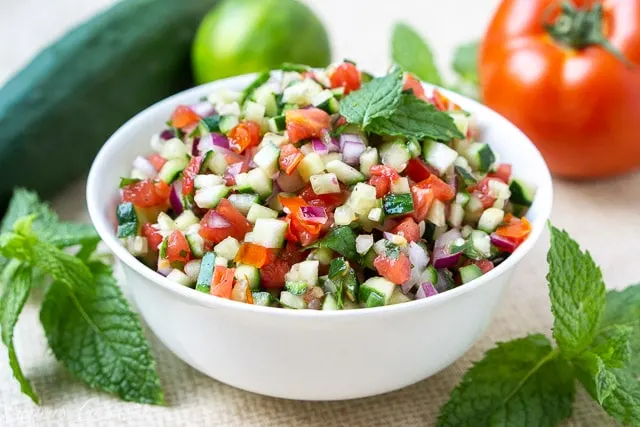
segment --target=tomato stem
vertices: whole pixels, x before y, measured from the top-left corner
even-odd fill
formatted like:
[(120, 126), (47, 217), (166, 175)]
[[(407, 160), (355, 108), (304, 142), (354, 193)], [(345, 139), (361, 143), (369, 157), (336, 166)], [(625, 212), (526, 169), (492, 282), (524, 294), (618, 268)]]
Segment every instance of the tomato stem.
[(618, 49), (613, 46), (605, 36), (603, 26), (603, 7), (600, 2), (596, 2), (590, 7), (582, 9), (578, 8), (570, 1), (563, 1), (560, 6), (560, 14), (554, 22), (543, 22), (544, 27), (547, 31), (556, 41), (573, 49), (580, 50), (590, 46), (596, 45), (601, 47), (628, 65), (632, 65), (629, 61)]

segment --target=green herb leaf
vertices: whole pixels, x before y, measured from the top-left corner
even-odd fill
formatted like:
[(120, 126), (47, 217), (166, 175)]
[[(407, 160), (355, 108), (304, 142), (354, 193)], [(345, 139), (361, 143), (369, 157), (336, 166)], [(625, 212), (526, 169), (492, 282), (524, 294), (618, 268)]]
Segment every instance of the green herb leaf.
[(302, 73), (311, 69), (307, 65), (284, 62), (280, 67), (281, 70), (287, 72), (295, 72)]
[(54, 280), (62, 282), (70, 288), (79, 291), (86, 292), (91, 289), (90, 286), (92, 279), (90, 271), (81, 260), (49, 243), (39, 240), (32, 230), (33, 216), (20, 218), (14, 225), (15, 232), (3, 233), (0, 237), (0, 252), (3, 256), (20, 260), (40, 269), (50, 275)]
[(132, 311), (113, 278), (111, 268), (100, 262), (89, 263), (94, 280), (91, 293), (79, 294), (60, 282), (54, 282), (46, 294), (40, 314), (40, 318), (50, 345), (56, 357), (73, 373), (92, 387), (119, 395), (124, 400), (142, 403), (163, 404), (164, 398), (149, 347), (137, 317)]
[(264, 71), (259, 74), (255, 80), (249, 85), (245, 88), (242, 94), (241, 103), (250, 97), (255, 91), (257, 89), (268, 81), (270, 77), (270, 71)]
[(483, 359), (475, 364), (465, 375), (459, 385), (453, 390), (450, 400), (441, 410), (438, 420), (437, 426), (475, 427), (490, 426), (554, 426), (571, 415), (575, 392), (575, 383), (570, 366), (551, 345), (548, 339), (542, 335), (536, 334), (504, 343), (498, 343), (496, 347), (488, 351)]
[(463, 79), (471, 83), (478, 84), (479, 81), (478, 76), (478, 57), (479, 43), (476, 41), (472, 42), (466, 43), (457, 47), (454, 53), (453, 62), (452, 66), (455, 72)]
[(16, 353), (13, 341), (14, 328), (18, 320), (18, 318), (30, 293), (32, 277), (32, 270), (27, 266), (14, 262), (17, 267), (13, 272), (6, 280), (3, 290), (0, 302), (0, 330), (3, 343), (7, 346), (9, 362), (14, 376), (20, 384), (21, 391), (32, 399), (33, 403), (39, 403), (39, 399), (30, 382), (25, 376), (20, 366)]
[(628, 287), (622, 291), (609, 291), (606, 295), (606, 307), (602, 319), (601, 328), (607, 328), (613, 325), (624, 325), (632, 327), (632, 332), (629, 338), (630, 350), (631, 354), (628, 364), (628, 368), (633, 375), (640, 376), (640, 284), (636, 284)]
[(341, 101), (340, 106), (340, 114), (350, 123), (361, 124), (363, 128), (367, 127), (372, 120), (376, 118), (383, 118), (391, 116), (394, 112), (400, 101), (402, 88), (402, 70), (396, 70), (383, 77), (376, 78), (369, 82), (364, 84), (359, 90), (352, 92)]
[(629, 360), (631, 355), (630, 340), (633, 333), (633, 328), (629, 326), (619, 325), (611, 325), (600, 332), (595, 338), (593, 344), (589, 347), (589, 351), (599, 356), (608, 368), (624, 368)]
[(122, 189), (127, 187), (130, 185), (135, 184), (142, 181), (141, 179), (137, 178), (125, 177), (121, 177), (120, 179), (119, 188)]
[(442, 80), (435, 61), (434, 56), (430, 48), (424, 39), (412, 28), (404, 23), (398, 23), (394, 26), (392, 38), (392, 57), (393, 61), (405, 70), (416, 75), (421, 80), (437, 85), (442, 85)]
[(423, 139), (428, 138), (440, 141), (449, 141), (455, 138), (462, 138), (464, 137), (457, 128), (452, 118), (448, 113), (437, 110), (435, 106), (417, 98), (412, 94), (403, 94), (401, 97), (401, 102), (391, 116), (374, 118), (366, 130), (379, 135), (401, 136), (409, 138)]
[(572, 361), (576, 369), (576, 373), (578, 378), (595, 400), (600, 404), (613, 393), (617, 386), (617, 381), (613, 373), (608, 370), (603, 360), (593, 352), (586, 351)]
[(576, 242), (570, 238), (568, 234), (550, 225), (551, 237), (551, 246), (547, 257), (549, 265), (549, 272), (547, 276), (549, 283), (551, 306), (554, 317), (554, 326), (553, 335), (566, 357), (570, 359), (584, 351), (592, 342), (597, 332), (605, 304), (605, 288), (600, 269), (595, 263), (588, 252), (582, 252)]
[(309, 246), (310, 248), (319, 247), (326, 247), (349, 259), (357, 259), (358, 255), (355, 242), (356, 236), (352, 229), (348, 226), (340, 226), (332, 229), (326, 237), (313, 245)]
[(615, 377), (617, 385), (609, 397), (605, 399), (602, 405), (606, 412), (625, 425), (636, 426), (640, 425), (640, 381), (628, 370), (613, 369), (611, 371)]
[(357, 302), (358, 288), (358, 284), (355, 271), (346, 259), (341, 257), (340, 258), (336, 258), (331, 262), (328, 274), (328, 279), (336, 290), (335, 294), (337, 301), (338, 308), (343, 308), (343, 292), (353, 302)]

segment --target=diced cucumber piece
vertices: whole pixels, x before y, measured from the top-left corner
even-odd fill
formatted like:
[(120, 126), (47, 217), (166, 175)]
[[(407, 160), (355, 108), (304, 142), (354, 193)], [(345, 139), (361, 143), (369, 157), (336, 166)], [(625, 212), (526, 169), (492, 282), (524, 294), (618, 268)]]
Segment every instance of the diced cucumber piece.
[(355, 184), (355, 186), (346, 204), (351, 207), (351, 208), (355, 214), (366, 217), (371, 209), (376, 207), (377, 203), (376, 196), (376, 188), (370, 185), (362, 183)]
[(254, 192), (254, 190), (249, 183), (248, 174), (247, 172), (243, 172), (236, 175), (235, 179), (236, 183), (234, 187), (235, 190), (241, 193)]
[(411, 192), (408, 179), (405, 177), (401, 177), (399, 178), (391, 181), (391, 184), (390, 189), (392, 193), (398, 194), (405, 193), (409, 193)]
[(276, 219), (262, 218), (256, 219), (254, 228), (252, 233), (252, 242), (267, 248), (280, 248), (284, 246), (285, 235), (289, 225), (284, 221)]
[(390, 193), (384, 197), (383, 205), (384, 213), (389, 216), (398, 216), (405, 215), (409, 213), (413, 212), (414, 208), (413, 202), (413, 198), (411, 193), (396, 194)]
[(234, 259), (240, 247), (239, 241), (230, 236), (228, 236), (214, 247), (215, 254), (219, 256), (230, 260)]
[(287, 281), (285, 285), (285, 287), (286, 291), (290, 292), (295, 295), (300, 295), (304, 294), (306, 290), (310, 287), (307, 282), (301, 281)]
[(169, 234), (173, 231), (177, 229), (174, 220), (168, 215), (164, 212), (160, 212), (157, 218), (157, 222), (159, 230), (164, 234)]
[(131, 172), (130, 177), (133, 179), (137, 179), (141, 180), (148, 179), (149, 177), (147, 174), (138, 169), (136, 169), (134, 168)]
[(437, 227), (442, 227), (446, 225), (446, 207), (444, 203), (437, 199), (435, 199), (428, 211), (427, 216), (427, 220), (433, 224)]
[(490, 207), (483, 212), (478, 222), (478, 228), (483, 231), (487, 233), (493, 232), (504, 219), (504, 211), (493, 207)]
[(425, 140), (423, 144), (423, 156), (428, 164), (436, 169), (440, 175), (443, 175), (454, 163), (459, 154), (456, 151), (445, 144), (430, 140)]
[(221, 176), (225, 173), (227, 166), (228, 166), (223, 154), (213, 151), (209, 151), (211, 152), (207, 152), (206, 167), (217, 175)]
[(310, 152), (302, 159), (298, 165), (297, 170), (305, 183), (309, 182), (312, 175), (323, 173), (325, 169), (324, 163), (322, 159), (318, 153), (314, 152)]
[(347, 185), (352, 185), (361, 182), (365, 181), (365, 176), (360, 172), (356, 169), (349, 165), (339, 160), (333, 160), (328, 163), (326, 167), (328, 171), (335, 174), (336, 178)]
[(219, 128), (220, 116), (216, 114), (211, 116), (204, 118), (199, 122), (197, 130), (200, 135), (204, 135), (215, 132), (219, 132)]
[(334, 221), (336, 225), (348, 225), (357, 219), (352, 208), (348, 205), (344, 205), (336, 208), (334, 214)]
[(283, 102), (288, 103), (292, 103), (301, 106), (311, 105), (314, 97), (324, 89), (312, 79), (305, 79), (300, 82), (292, 85), (284, 89), (282, 97)]
[(277, 133), (267, 132), (263, 137), (261, 142), (259, 146), (261, 150), (265, 145), (271, 144), (278, 148), (289, 142), (286, 136), (275, 134)]
[(128, 252), (137, 257), (146, 255), (148, 252), (148, 242), (147, 238), (140, 236), (136, 236), (123, 237), (119, 239), (122, 244), (127, 250)]
[(326, 265), (330, 264), (334, 256), (334, 252), (331, 249), (324, 247), (320, 248), (315, 248), (309, 255), (307, 260), (317, 260), (322, 264)]
[(461, 134), (466, 136), (468, 131), (469, 125), (469, 116), (465, 112), (461, 111), (449, 112), (449, 116), (450, 115)]
[(314, 151), (313, 147), (311, 143), (306, 143), (300, 147), (300, 152), (304, 155), (306, 156), (307, 154), (314, 153)]
[(370, 178), (370, 168), (375, 165), (379, 164), (379, 159), (378, 150), (374, 147), (367, 147), (364, 152), (360, 156), (360, 171), (366, 178)]
[(202, 257), (200, 269), (198, 277), (196, 281), (196, 290), (205, 293), (210, 293), (210, 288), (215, 266), (216, 256), (214, 252), (208, 252)]
[(264, 144), (260, 150), (256, 153), (253, 159), (254, 163), (259, 167), (265, 172), (267, 176), (271, 177), (278, 171), (279, 167), (278, 162), (280, 154), (280, 149), (275, 145), (271, 142), (267, 142), (269, 143)]
[(502, 199), (506, 200), (510, 198), (511, 192), (508, 185), (501, 181), (496, 179), (492, 179), (488, 181), (488, 189), (489, 195), (497, 199)]
[(356, 249), (357, 253), (361, 255), (365, 255), (373, 246), (374, 242), (373, 235), (369, 234), (360, 234), (356, 239)]
[(221, 256), (217, 256), (215, 260), (215, 265), (218, 266), (222, 266), (227, 267), (229, 263), (229, 261), (228, 259)]
[(451, 226), (456, 228), (461, 226), (464, 219), (465, 212), (463, 206), (457, 203), (450, 204), (449, 214), (447, 220), (447, 221)]
[(184, 159), (189, 154), (186, 146), (180, 139), (176, 138), (172, 138), (164, 142), (161, 147), (160, 154), (162, 157), (168, 160), (175, 159)]
[(465, 207), (465, 222), (477, 222), (482, 214), (484, 207), (482, 201), (477, 197), (471, 194), (469, 200)]
[(196, 175), (194, 179), (194, 187), (197, 189), (201, 189), (207, 187), (211, 187), (217, 185), (224, 184), (225, 182), (223, 178), (217, 175), (211, 174), (204, 175)]
[(463, 192), (461, 191), (456, 194), (455, 203), (456, 203), (464, 207), (469, 201), (470, 197), (469, 193)]
[(468, 161), (472, 168), (486, 173), (496, 161), (496, 157), (488, 144), (485, 143), (473, 142), (463, 154)]
[(200, 220), (191, 210), (185, 210), (173, 221), (178, 230), (183, 232), (193, 225), (199, 224)]
[(374, 277), (369, 279), (360, 285), (359, 296), (359, 300), (364, 303), (366, 307), (373, 307), (387, 305), (390, 303), (391, 297), (396, 286), (395, 284), (381, 277)]
[(476, 264), (471, 264), (466, 266), (460, 267), (459, 271), (462, 283), (467, 283), (483, 275), (482, 271)]
[(233, 103), (229, 103), (217, 106), (217, 110), (220, 115), (223, 116), (234, 116), (239, 118), (241, 114), (241, 108), (239, 102), (231, 102)]
[(310, 182), (314, 193), (319, 195), (335, 193), (340, 193), (341, 189), (338, 180), (335, 173), (324, 173), (322, 174), (312, 175), (310, 178)]
[(398, 304), (407, 302), (411, 301), (411, 299), (403, 293), (402, 294), (401, 288), (396, 286), (396, 287), (393, 292), (389, 302), (389, 305)]
[(190, 287), (193, 283), (190, 277), (181, 271), (177, 269), (173, 269), (166, 277), (168, 279), (176, 283), (180, 284), (184, 286)]
[(277, 104), (276, 97), (271, 86), (267, 84), (260, 87), (254, 92), (253, 97), (257, 103), (261, 104), (265, 109), (265, 115), (271, 117), (275, 116), (277, 113)]
[(332, 310), (339, 310), (339, 309), (336, 298), (332, 295), (334, 294), (328, 293), (330, 294), (326, 294), (323, 302), (322, 309), (327, 311)]
[(191, 229), (185, 234), (187, 241), (192, 252), (194, 256), (198, 257), (202, 257), (204, 253), (205, 242), (198, 232), (199, 230), (199, 226)]
[(270, 293), (268, 292), (252, 292), (253, 303), (254, 305), (265, 306), (272, 306), (274, 301), (274, 299)]
[(184, 273), (191, 279), (191, 283), (195, 283), (197, 280), (201, 266), (201, 259), (192, 259), (185, 264), (184, 269)]
[(474, 248), (483, 256), (487, 259), (491, 254), (491, 243), (490, 236), (486, 233), (482, 231), (478, 230), (472, 230), (470, 234), (471, 241)]
[(265, 115), (266, 110), (264, 106), (258, 103), (250, 101), (246, 101), (244, 107), (244, 116), (245, 120), (252, 121), (257, 123), (261, 123)]
[(407, 142), (407, 148), (410, 154), (411, 158), (416, 158), (422, 155), (422, 149), (419, 142), (416, 140), (412, 139)]
[(259, 199), (258, 195), (246, 193), (240, 194), (231, 194), (228, 198), (229, 202), (239, 211), (244, 215), (248, 215), (248, 213), (252, 205), (257, 203)]
[(259, 269), (251, 265), (237, 264), (235, 268), (235, 278), (238, 280), (247, 280), (252, 291), (259, 290), (260, 286), (260, 274)]
[(257, 192), (262, 198), (266, 198), (272, 193), (273, 189), (273, 182), (270, 176), (268, 176), (261, 168), (257, 168), (251, 170), (247, 173), (248, 183), (253, 191)]
[(218, 105), (236, 102), (240, 101), (244, 96), (242, 91), (236, 91), (224, 88), (217, 91), (208, 96), (208, 100), (217, 107)]
[(263, 206), (257, 203), (253, 203), (250, 207), (247, 216), (247, 220), (254, 225), (258, 218), (270, 219), (274, 219), (278, 217), (278, 212), (269, 208)]
[(117, 231), (117, 237), (121, 238), (138, 235), (139, 221), (134, 206), (131, 202), (125, 202), (118, 205), (116, 211), (116, 216), (118, 224)]
[(288, 282), (303, 282), (310, 286), (317, 286), (318, 282), (318, 278), (319, 260), (307, 260), (293, 265), (290, 270), (285, 276), (285, 280)]
[(182, 158), (176, 158), (169, 160), (165, 163), (161, 169), (158, 174), (158, 178), (163, 181), (169, 184), (178, 178), (188, 163), (186, 156)]
[(380, 148), (380, 155), (382, 164), (390, 167), (400, 173), (406, 168), (408, 161), (412, 158), (405, 143), (399, 140), (393, 141), (385, 142)]
[(341, 86), (340, 87), (332, 88), (331, 90), (335, 97), (339, 99), (343, 96), (344, 96), (345, 88)]
[(321, 156), (322, 159), (326, 169), (326, 165), (330, 162), (334, 160), (342, 161), (343, 157), (341, 153), (336, 152), (332, 152)]
[(335, 98), (333, 92), (330, 90), (326, 89), (313, 96), (312, 101), (312, 105), (330, 114), (338, 113), (339, 109), (339, 102)]
[(382, 208), (378, 207), (371, 209), (368, 214), (367, 217), (370, 221), (378, 222), (382, 222), (383, 216), (384, 213)]
[(224, 134), (226, 134), (232, 129), (239, 123), (239, 117), (236, 115), (223, 115), (225, 116), (221, 116), (219, 124), (220, 132)]
[(222, 184), (211, 187), (206, 187), (195, 191), (194, 201), (197, 206), (201, 208), (208, 209), (215, 208), (218, 204), (222, 198), (226, 197), (230, 193), (230, 188), (223, 184)]
[(523, 180), (517, 178), (512, 180), (509, 188), (511, 193), (510, 201), (513, 203), (524, 206), (529, 207), (532, 205), (535, 195), (536, 191), (536, 187), (528, 183)]
[(293, 293), (286, 291), (282, 291), (280, 295), (280, 302), (285, 308), (294, 309), (303, 309), (307, 306), (302, 296), (294, 295)]
[(277, 133), (284, 132), (286, 129), (286, 120), (284, 115), (280, 115), (269, 119), (269, 130), (272, 132)]

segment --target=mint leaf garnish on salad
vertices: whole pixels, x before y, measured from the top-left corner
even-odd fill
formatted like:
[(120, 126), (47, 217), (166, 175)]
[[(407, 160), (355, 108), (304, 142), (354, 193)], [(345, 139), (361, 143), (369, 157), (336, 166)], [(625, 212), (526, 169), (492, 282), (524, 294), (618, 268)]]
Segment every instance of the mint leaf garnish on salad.
[(56, 357), (74, 374), (92, 387), (119, 395), (122, 399), (141, 403), (162, 404), (164, 400), (149, 348), (138, 320), (117, 286), (109, 266), (91, 258), (100, 239), (93, 227), (85, 224), (62, 222), (36, 194), (22, 189), (16, 189), (0, 228), (0, 279), (0, 324), (2, 341), (7, 347), (12, 371), (23, 392), (38, 404), (40, 398), (21, 369), (14, 345), (14, 328), (32, 288), (48, 285), (40, 317), (50, 345)]
[(442, 85), (442, 81), (440, 73), (436, 65), (433, 53), (429, 46), (414, 29), (405, 23), (400, 22), (394, 26), (392, 37), (392, 57), (394, 62), (404, 69), (413, 73), (421, 80), (437, 85)]
[(556, 348), (544, 335), (533, 335), (499, 344), (491, 350), (465, 374), (461, 382), (452, 392), (450, 400), (441, 410), (438, 420), (438, 426), (467, 426), (524, 425), (557, 426), (571, 415), (575, 392), (575, 384), (578, 380), (608, 414), (625, 425), (640, 425), (640, 382), (637, 377), (640, 354), (636, 352), (640, 335), (640, 285), (631, 286), (622, 292), (610, 291), (606, 294), (601, 272), (587, 251), (583, 252), (567, 233), (550, 225), (551, 247), (548, 254), (549, 270), (548, 278), (554, 323), (553, 335), (557, 344)]

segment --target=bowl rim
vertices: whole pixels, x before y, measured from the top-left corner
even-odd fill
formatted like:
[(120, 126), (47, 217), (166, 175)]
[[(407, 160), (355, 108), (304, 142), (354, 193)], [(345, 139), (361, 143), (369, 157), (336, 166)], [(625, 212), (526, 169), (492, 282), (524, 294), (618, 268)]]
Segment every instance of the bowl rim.
[(99, 172), (106, 159), (126, 140), (122, 135), (126, 135), (129, 130), (137, 127), (142, 118), (153, 115), (167, 104), (177, 104), (178, 98), (187, 98), (195, 94), (206, 93), (229, 86), (247, 84), (259, 73), (252, 73), (219, 80), (185, 90), (159, 101), (143, 110), (131, 118), (109, 137), (98, 153), (93, 162), (87, 179), (86, 198), (90, 218), (99, 235), (113, 254), (134, 271), (169, 292), (205, 307), (235, 310), (241, 312), (252, 312), (259, 315), (302, 318), (306, 317), (347, 318), (397, 314), (443, 304), (486, 285), (499, 276), (514, 268), (538, 241), (551, 214), (553, 191), (551, 176), (547, 165), (539, 151), (525, 134), (500, 114), (474, 100), (434, 85), (422, 83), (425, 88), (430, 89), (437, 88), (457, 103), (472, 106), (471, 111), (483, 110), (487, 115), (493, 116), (491, 122), (500, 121), (521, 136), (514, 143), (527, 145), (534, 150), (544, 168), (535, 172), (539, 179), (535, 202), (540, 204), (537, 217), (532, 222), (532, 231), (528, 238), (502, 263), (481, 277), (466, 284), (428, 298), (392, 305), (362, 309), (329, 311), (315, 310), (289, 310), (243, 303), (205, 294), (171, 281), (139, 261), (122, 246), (113, 233), (112, 226), (101, 214), (102, 208), (101, 199), (94, 189), (99, 181)]

